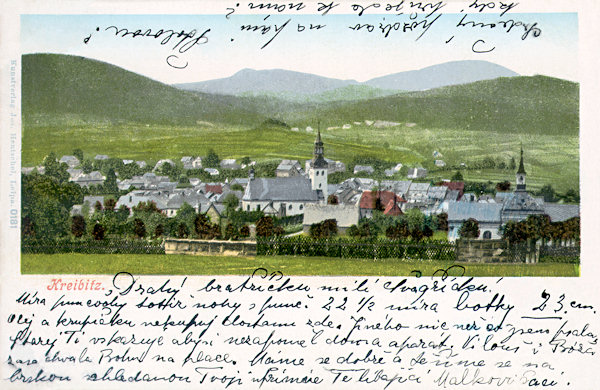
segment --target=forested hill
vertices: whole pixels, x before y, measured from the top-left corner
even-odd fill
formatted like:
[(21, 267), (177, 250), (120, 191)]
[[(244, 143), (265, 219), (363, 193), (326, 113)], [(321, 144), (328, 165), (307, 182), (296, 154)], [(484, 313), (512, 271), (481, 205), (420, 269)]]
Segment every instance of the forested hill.
[(245, 108), (244, 99), (230, 96), (223, 96), (189, 92), (178, 89), (110, 64), (81, 57), (56, 54), (30, 54), (22, 56), (22, 110), (25, 123), (31, 116), (41, 115), (56, 117), (73, 114), (84, 120), (129, 121), (143, 123), (190, 125), (202, 121), (250, 125), (259, 123), (265, 119), (255, 112)]
[(318, 114), (328, 126), (345, 122), (369, 120), (381, 120), (416, 123), (422, 127), (480, 130), (525, 134), (577, 135), (579, 131), (579, 83), (543, 76), (518, 76), (520, 77), (501, 78), (439, 88), (426, 91), (406, 93), (356, 102), (331, 104), (323, 107)]

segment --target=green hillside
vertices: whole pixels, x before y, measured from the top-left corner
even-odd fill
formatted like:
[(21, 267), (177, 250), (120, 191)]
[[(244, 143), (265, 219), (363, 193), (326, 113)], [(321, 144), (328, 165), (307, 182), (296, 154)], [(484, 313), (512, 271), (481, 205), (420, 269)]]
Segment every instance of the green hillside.
[(262, 116), (245, 108), (243, 100), (233, 97), (192, 93), (180, 90), (109, 64), (81, 57), (53, 54), (32, 54), (22, 56), (22, 105), (24, 122), (38, 121), (43, 118), (53, 121), (62, 117), (75, 117), (86, 121), (135, 122), (142, 123), (191, 125), (201, 121), (246, 125), (252, 125), (263, 120)]
[[(298, 94), (282, 92), (278, 93), (272, 92), (260, 92), (258, 93), (248, 92), (240, 94), (241, 97), (254, 98), (262, 98), (286, 101), (292, 103), (304, 103), (308, 104), (323, 103), (334, 101), (356, 101), (381, 97), (388, 96), (396, 94), (401, 91), (381, 89), (365, 85), (350, 85), (342, 87), (316, 94), (309, 95), (303, 94)], [(295, 108), (288, 104), (284, 106), (287, 112)]]
[(415, 123), (424, 128), (442, 128), (491, 131), (503, 133), (562, 135), (577, 135), (579, 131), (579, 87), (577, 83), (543, 76), (502, 78), (440, 88), (421, 92), (414, 92), (349, 103), (338, 103), (322, 106), (316, 113), (312, 111), (311, 116), (319, 116), (327, 126), (333, 126), (354, 121), (379, 120)]

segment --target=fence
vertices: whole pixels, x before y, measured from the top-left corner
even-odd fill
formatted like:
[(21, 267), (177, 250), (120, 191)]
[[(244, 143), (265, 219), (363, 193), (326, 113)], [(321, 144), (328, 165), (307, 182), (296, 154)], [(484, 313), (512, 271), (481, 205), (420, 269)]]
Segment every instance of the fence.
[(443, 260), (455, 260), (456, 256), (454, 243), (430, 241), (420, 243), (414, 242), (392, 241), (385, 239), (365, 239), (361, 240), (337, 238), (323, 239), (317, 239), (301, 236), (291, 237), (257, 238), (257, 254), (266, 256), (279, 255), (336, 257), (345, 258), (370, 258), (374, 259), (393, 258)]
[(454, 243), (442, 241), (424, 241), (418, 242), (381, 239), (355, 239), (339, 238), (319, 239), (303, 236), (285, 237), (257, 238), (257, 254), (267, 256), (279, 255), (335, 257), (344, 258), (369, 258), (373, 259), (394, 258), (400, 258), (410, 260), (443, 260), (465, 262), (490, 263), (500, 262), (507, 263), (522, 263), (555, 262), (579, 263), (579, 246), (563, 247), (539, 246), (534, 243), (509, 245), (507, 241), (501, 240), (459, 240)]
[(106, 239), (102, 240), (65, 238), (67, 239), (39, 240), (23, 240), (21, 244), (21, 252), (27, 254), (31, 253), (36, 254), (42, 253), (46, 254), (65, 253), (106, 254), (164, 254), (165, 250), (162, 241), (131, 240), (129, 239)]
[(170, 254), (210, 255), (233, 256), (255, 256), (257, 243), (250, 241), (233, 241), (211, 240), (181, 239), (172, 239), (170, 238), (165, 240), (165, 253)]
[(580, 246), (542, 246), (540, 249), (539, 262), (558, 263), (580, 263)]
[(23, 240), (21, 244), (21, 253), (36, 253), (131, 254), (158, 254), (173, 253), (241, 255), (246, 256), (260, 255), (267, 256), (279, 255), (382, 259), (387, 258), (399, 258), (411, 260), (439, 260), (477, 262), (580, 263), (580, 246), (513, 245), (509, 246), (506, 241), (496, 240), (459, 240), (454, 243), (439, 241), (425, 241), (417, 242), (382, 239), (356, 239), (342, 238), (316, 239), (304, 236), (257, 238), (257, 242), (240, 242), (167, 239), (169, 250), (165, 251), (165, 243), (157, 240), (152, 241), (112, 238), (101, 240), (71, 238), (48, 240)]

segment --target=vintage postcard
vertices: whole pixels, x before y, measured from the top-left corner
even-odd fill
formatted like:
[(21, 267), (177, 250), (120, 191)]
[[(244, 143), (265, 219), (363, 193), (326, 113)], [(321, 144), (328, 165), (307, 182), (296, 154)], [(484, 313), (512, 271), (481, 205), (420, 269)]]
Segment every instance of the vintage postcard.
[(596, 233), (597, 147), (597, 27), (588, 15), (599, 9), (592, 1), (571, 5), (558, 2), (408, 1), (387, 2), (158, 2), (142, 6), (142, 2), (31, 2), (2, 6), (2, 214), (1, 387), (98, 388), (204, 386), (208, 388), (403, 388), (593, 388), (592, 366), (598, 351)]

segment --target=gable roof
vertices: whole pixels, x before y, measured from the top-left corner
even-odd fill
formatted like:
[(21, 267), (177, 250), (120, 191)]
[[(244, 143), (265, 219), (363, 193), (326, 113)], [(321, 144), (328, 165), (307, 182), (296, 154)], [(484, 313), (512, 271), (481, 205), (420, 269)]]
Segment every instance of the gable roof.
[(396, 198), (396, 203), (405, 202), (405, 200), (401, 197), (396, 195), (390, 191), (364, 191), (361, 196), (359, 205), (361, 209), (374, 209), (377, 197), (379, 197), (382, 206), (388, 205), (391, 200), (392, 202), (395, 196)]
[(410, 184), (409, 191), (408, 189), (409, 194), (412, 192), (426, 192), (428, 191), (430, 187), (430, 183), (423, 183), (413, 182)]
[(473, 218), (479, 222), (497, 223), (501, 223), (501, 218), (502, 204), (492, 203), (459, 202), (450, 202), (448, 208), (448, 221), (464, 221), (470, 218)]
[(317, 192), (312, 190), (310, 180), (301, 176), (292, 176), (294, 177), (274, 178), (257, 178), (250, 180), (242, 199), (248, 201), (253, 200), (292, 201), (317, 201), (318, 197)]
[(444, 199), (447, 193), (448, 189), (448, 187), (444, 186), (430, 186), (428, 190), (428, 197), (430, 198), (437, 199), (441, 200)]
[(464, 191), (464, 182), (442, 182), (441, 184), (444, 186), (448, 187), (449, 190), (458, 190), (459, 192), (459, 198), (463, 195)]
[(382, 180), (380, 184), (383, 189), (390, 190), (398, 194), (403, 195), (407, 193), (412, 183), (410, 180), (404, 181)]
[(579, 205), (573, 204), (544, 203), (544, 213), (550, 217), (551, 222), (561, 222), (570, 219), (574, 217), (580, 216), (580, 209)]
[(403, 214), (398, 203), (391, 199), (388, 203), (383, 213), (386, 215), (393, 216), (397, 216)]
[(205, 191), (206, 193), (211, 192), (215, 194), (219, 194), (223, 193), (223, 189), (221, 184), (216, 184), (212, 185), (210, 184), (206, 184), (205, 187)]

